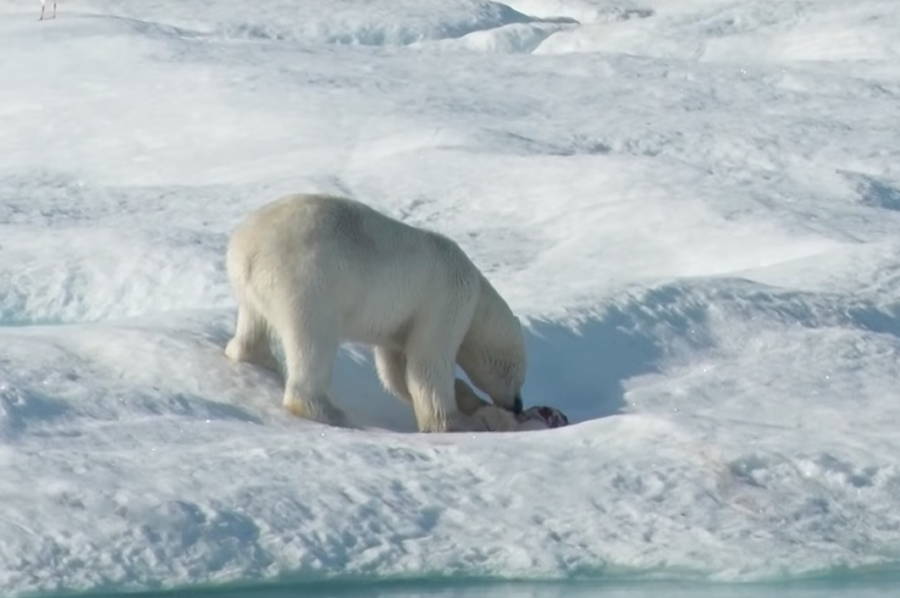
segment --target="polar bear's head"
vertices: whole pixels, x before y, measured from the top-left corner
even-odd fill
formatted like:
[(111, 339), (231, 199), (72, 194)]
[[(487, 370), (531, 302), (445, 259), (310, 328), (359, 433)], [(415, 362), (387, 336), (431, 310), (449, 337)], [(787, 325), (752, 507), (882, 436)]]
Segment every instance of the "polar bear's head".
[(520, 413), (522, 409), (521, 389), (524, 382), (524, 351), (521, 359), (514, 356), (503, 355), (500, 351), (485, 350), (471, 353), (467, 352), (462, 352), (459, 358), (459, 364), (473, 383), (491, 398), (494, 404), (515, 413)]
[(520, 323), (500, 297), (491, 292), (492, 300), (482, 301), (477, 310), (470, 329), (461, 346), (456, 361), (469, 378), (478, 388), (489, 396), (495, 405), (517, 413), (522, 411), (521, 389), (524, 383), (526, 368), (526, 355), (524, 339)]

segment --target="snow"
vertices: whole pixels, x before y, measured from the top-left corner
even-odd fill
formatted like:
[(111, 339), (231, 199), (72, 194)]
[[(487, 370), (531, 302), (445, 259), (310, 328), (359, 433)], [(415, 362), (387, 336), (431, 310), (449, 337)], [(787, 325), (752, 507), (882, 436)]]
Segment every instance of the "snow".
[[(35, 2), (0, 0), (0, 563), (2, 593), (166, 587), (232, 581), (440, 576), (545, 579), (629, 576), (738, 581), (791, 578), (844, 569), (896, 568), (900, 562), (900, 281), (899, 10), (893, 0), (819, 1), (455, 0), (303, 2), (87, 1), (61, 3), (57, 20), (39, 23)], [(286, 192), (330, 192), (353, 196), (411, 224), (437, 229), (457, 240), (528, 324), (529, 370), (525, 403), (557, 405), (578, 423), (564, 429), (514, 434), (416, 435), (409, 408), (380, 390), (366, 349), (347, 347), (340, 356), (333, 391), (359, 427), (339, 430), (292, 418), (281, 409), (278, 378), (223, 358), (235, 311), (222, 262), (228, 233), (246, 212)]]

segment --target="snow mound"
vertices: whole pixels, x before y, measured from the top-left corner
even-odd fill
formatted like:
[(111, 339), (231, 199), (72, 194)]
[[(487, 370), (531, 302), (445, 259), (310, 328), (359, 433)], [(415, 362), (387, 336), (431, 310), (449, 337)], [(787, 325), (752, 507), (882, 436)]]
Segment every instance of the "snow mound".
[(530, 53), (546, 39), (558, 31), (571, 27), (570, 23), (516, 23), (488, 30), (473, 32), (456, 39), (446, 40), (436, 43), (417, 44), (421, 47), (442, 50), (466, 50), (484, 53), (504, 53), (509, 54)]
[(196, 6), (171, 0), (161, 0), (154, 2), (105, 2), (94, 0), (88, 4), (97, 11), (137, 19), (164, 22), (198, 34), (236, 40), (281, 41), (350, 45), (387, 46), (407, 45), (425, 40), (437, 40), (461, 37), (472, 32), (492, 29), (513, 23), (524, 23), (532, 19), (502, 3), (485, 0), (453, 0), (436, 4), (412, 1), (394, 2), (387, 0), (342, 0), (325, 4), (317, 1), (248, 3), (234, 0), (208, 5), (198, 12)]
[[(603, 19), (591, 18), (583, 21), (585, 26), (557, 33), (535, 50), (542, 54), (557, 54), (589, 52), (623, 53), (673, 59), (748, 62), (768, 61), (775, 62), (806, 60), (825, 61), (852, 60), (890, 60), (900, 53), (896, 33), (900, 24), (898, 14), (889, 3), (875, 2), (849, 6), (843, 2), (829, 1), (806, 5), (790, 2), (767, 6), (757, 3), (716, 4), (694, 2), (687, 11), (684, 6), (674, 8), (661, 1), (656, 11), (651, 7), (622, 12), (642, 18)], [(533, 2), (520, 2), (512, 4), (526, 11)], [(536, 7), (549, 6), (534, 0)]]
[(505, 3), (523, 13), (536, 17), (549, 19), (556, 18), (566, 18), (583, 24), (613, 22), (652, 17), (655, 12), (648, 2), (638, 2), (630, 0), (510, 0)]

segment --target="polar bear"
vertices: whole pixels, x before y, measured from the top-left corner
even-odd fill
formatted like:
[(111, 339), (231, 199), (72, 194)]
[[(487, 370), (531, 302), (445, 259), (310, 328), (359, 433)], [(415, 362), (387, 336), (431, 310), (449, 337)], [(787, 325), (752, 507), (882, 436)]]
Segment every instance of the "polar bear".
[(460, 429), (454, 390), (455, 364), (498, 406), (517, 413), (522, 411), (521, 389), (526, 373), (526, 355), (521, 325), (507, 304), (455, 242), (437, 233), (409, 226), (354, 200), (322, 195), (291, 195), (254, 211), (231, 235), (227, 253), (227, 271), (239, 304), (235, 334), (226, 347), (227, 357), (274, 369), (278, 367), (269, 345), (269, 334), (281, 341), (285, 359), (284, 406), (298, 416), (333, 424), (343, 424), (344, 414), (330, 402), (328, 391), (339, 344), (345, 340), (373, 345), (378, 376), (389, 392), (412, 403), (419, 431), (437, 432)]

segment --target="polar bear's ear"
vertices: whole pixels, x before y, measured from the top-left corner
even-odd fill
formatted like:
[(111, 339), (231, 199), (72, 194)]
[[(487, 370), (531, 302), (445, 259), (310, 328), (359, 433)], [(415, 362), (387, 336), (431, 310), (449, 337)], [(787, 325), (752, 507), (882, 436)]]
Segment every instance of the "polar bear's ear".
[(467, 415), (473, 415), (479, 409), (490, 404), (476, 395), (470, 386), (458, 377), (455, 381), (455, 395), (457, 407), (459, 411)]

